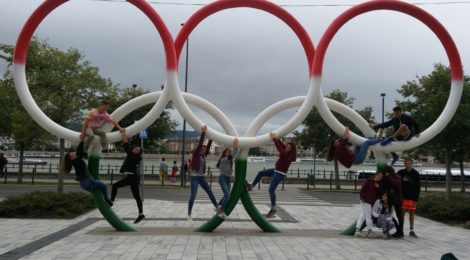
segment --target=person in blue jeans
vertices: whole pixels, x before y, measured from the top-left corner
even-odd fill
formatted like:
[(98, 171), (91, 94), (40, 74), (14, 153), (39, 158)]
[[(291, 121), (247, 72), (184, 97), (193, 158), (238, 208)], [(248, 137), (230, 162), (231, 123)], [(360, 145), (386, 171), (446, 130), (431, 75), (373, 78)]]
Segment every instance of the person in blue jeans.
[(229, 199), (231, 184), (231, 178), (233, 171), (233, 159), (231, 149), (227, 148), (223, 150), (222, 155), (219, 159), (216, 166), (220, 170), (219, 181), (220, 186), (224, 194), (218, 205), (217, 210), (219, 217), (226, 218), (224, 210), (226, 206)]
[(294, 142), (290, 142), (286, 145), (280, 140), (277, 138), (275, 133), (271, 132), (270, 136), (274, 143), (279, 153), (279, 158), (275, 164), (275, 168), (259, 171), (252, 184), (247, 184), (248, 190), (252, 190), (253, 187), (257, 185), (263, 176), (272, 177), (271, 183), (268, 190), (270, 195), (271, 203), (271, 208), (266, 217), (270, 218), (275, 217), (277, 212), (276, 207), (276, 196), (275, 191), (280, 182), (282, 182), (285, 178), (289, 167), (292, 162), (296, 161), (296, 146)]
[(348, 141), (350, 134), (349, 128), (347, 126), (342, 138), (333, 140), (330, 143), (327, 153), (326, 160), (328, 161), (332, 161), (336, 158), (344, 167), (349, 168), (354, 164), (359, 164), (363, 163), (366, 157), (368, 149), (370, 145), (374, 145), (380, 142), (380, 140), (373, 138), (368, 139), (359, 146), (355, 146), (353, 152), (350, 147), (351, 145)]
[(66, 173), (70, 173), (72, 167), (74, 168), (76, 177), (80, 184), (80, 187), (85, 190), (90, 191), (93, 189), (98, 189), (102, 194), (104, 199), (110, 208), (113, 204), (111, 200), (109, 199), (106, 185), (102, 182), (94, 179), (90, 174), (86, 163), (83, 159), (84, 151), (84, 143), (82, 137), (76, 152), (70, 152), (65, 154), (64, 165), (64, 169)]
[(215, 208), (217, 209), (218, 204), (212, 191), (204, 176), (206, 168), (206, 157), (209, 152), (210, 147), (212, 143), (212, 139), (208, 141), (207, 145), (203, 145), (205, 137), (205, 132), (207, 131), (207, 127), (205, 124), (202, 128), (202, 130), (198, 146), (192, 153), (192, 165), (191, 163), (192, 174), (190, 179), (191, 189), (191, 194), (189, 199), (188, 208), (188, 221), (192, 223), (192, 210), (197, 193), (198, 186), (200, 185), (208, 195)]

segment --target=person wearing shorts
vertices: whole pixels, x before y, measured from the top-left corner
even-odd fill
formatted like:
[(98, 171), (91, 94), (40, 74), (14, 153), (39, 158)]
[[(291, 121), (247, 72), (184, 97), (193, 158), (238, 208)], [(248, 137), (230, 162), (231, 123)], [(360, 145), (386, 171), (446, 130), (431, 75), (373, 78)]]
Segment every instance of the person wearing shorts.
[(402, 191), (403, 197), (402, 208), (403, 220), (407, 211), (409, 215), (410, 229), (410, 237), (418, 238), (414, 230), (414, 212), (416, 211), (417, 203), (419, 199), (420, 191), (420, 178), (419, 173), (412, 167), (413, 161), (409, 157), (404, 160), (405, 169), (402, 169), (397, 172), (399, 176), (400, 174), (402, 185)]

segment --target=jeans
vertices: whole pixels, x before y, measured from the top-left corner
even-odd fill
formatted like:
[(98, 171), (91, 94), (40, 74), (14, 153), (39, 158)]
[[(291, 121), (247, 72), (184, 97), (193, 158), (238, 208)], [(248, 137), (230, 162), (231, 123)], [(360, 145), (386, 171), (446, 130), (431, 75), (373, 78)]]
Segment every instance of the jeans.
[(92, 176), (89, 176), (85, 179), (80, 181), (80, 187), (85, 190), (90, 191), (93, 189), (97, 189), (101, 192), (105, 199), (106, 198), (108, 197), (107, 193), (107, 189), (106, 185), (102, 182), (94, 179)]
[(394, 223), (391, 216), (387, 217), (383, 216), (380, 216), (377, 220), (377, 226), (378, 228), (382, 228), (383, 233), (387, 233), (388, 232), (395, 227)]
[(114, 201), (117, 194), (117, 189), (121, 187), (128, 186), (130, 186), (131, 190), (133, 196), (136, 201), (138, 207), (139, 213), (143, 213), (142, 199), (141, 199), (139, 191), (140, 179), (139, 175), (135, 173), (131, 173), (133, 174), (128, 174), (122, 179), (112, 185), (111, 200)]
[(271, 206), (275, 206), (276, 204), (276, 198), (275, 189), (276, 191), (278, 185), (285, 179), (285, 175), (275, 172), (275, 169), (269, 169), (258, 172), (258, 173), (253, 182), (253, 188), (260, 181), (262, 177), (272, 177), (272, 178), (268, 191), (270, 195), (271, 202)]
[(363, 143), (362, 142), (361, 146), (355, 146), (354, 153), (355, 163), (358, 164), (362, 164), (365, 159), (368, 149), (369, 146), (372, 145), (379, 143), (381, 141), (378, 139), (368, 139)]
[(213, 193), (207, 182), (204, 177), (205, 176), (191, 176), (191, 193), (188, 206), (188, 215), (191, 215), (193, 205), (196, 198), (197, 192), (198, 187), (199, 185), (205, 190), (214, 206), (215, 207), (217, 207), (217, 202)]
[(372, 230), (373, 227), (372, 222), (372, 209), (371, 204), (364, 202), (361, 201), (361, 212), (357, 221), (356, 226), (357, 229), (360, 229), (364, 221), (365, 220), (368, 230)]
[(230, 180), (230, 176), (222, 175), (220, 175), (219, 178), (219, 183), (222, 190), (224, 194), (222, 198), (219, 203), (222, 209), (225, 209), (225, 207), (229, 199), (231, 183)]

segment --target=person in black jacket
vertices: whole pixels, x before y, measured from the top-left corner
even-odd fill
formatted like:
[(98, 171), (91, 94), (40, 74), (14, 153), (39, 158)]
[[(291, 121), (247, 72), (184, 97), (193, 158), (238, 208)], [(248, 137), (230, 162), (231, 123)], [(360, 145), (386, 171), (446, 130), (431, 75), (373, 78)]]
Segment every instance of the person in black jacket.
[(109, 207), (113, 206), (112, 201), (108, 198), (107, 189), (106, 185), (102, 182), (94, 179), (90, 174), (86, 163), (83, 159), (84, 153), (84, 144), (82, 137), (76, 152), (70, 152), (65, 154), (64, 163), (64, 169), (66, 173), (70, 173), (72, 166), (75, 170), (76, 180), (80, 182), (80, 187), (85, 190), (89, 191), (93, 189), (98, 189), (102, 194), (104, 199), (109, 206)]
[(410, 237), (418, 238), (414, 231), (414, 212), (415, 212), (420, 193), (420, 175), (412, 166), (413, 161), (409, 158), (404, 159), (405, 169), (402, 169), (397, 172), (401, 177), (403, 200), (402, 206), (403, 212), (403, 220), (406, 212), (410, 213), (409, 214), (410, 228)]
[(117, 189), (121, 187), (130, 186), (133, 196), (136, 201), (139, 210), (139, 214), (134, 223), (138, 223), (145, 218), (143, 211), (142, 199), (141, 199), (139, 191), (140, 179), (139, 173), (137, 173), (137, 169), (142, 159), (141, 155), (142, 151), (141, 147), (136, 146), (136, 147), (131, 148), (126, 135), (122, 134), (123, 147), (127, 154), (127, 155), (121, 167), (120, 172), (126, 174), (125, 177), (120, 180), (112, 185), (111, 200), (114, 201), (117, 194)]
[(393, 141), (406, 141), (410, 140), (414, 136), (419, 137), (420, 130), (419, 126), (415, 120), (411, 116), (404, 114), (400, 105), (393, 108), (394, 117), (388, 121), (383, 123), (372, 126), (374, 130), (376, 130), (393, 126), (394, 130), (394, 134), (390, 137), (381, 142), (381, 145), (387, 145)]

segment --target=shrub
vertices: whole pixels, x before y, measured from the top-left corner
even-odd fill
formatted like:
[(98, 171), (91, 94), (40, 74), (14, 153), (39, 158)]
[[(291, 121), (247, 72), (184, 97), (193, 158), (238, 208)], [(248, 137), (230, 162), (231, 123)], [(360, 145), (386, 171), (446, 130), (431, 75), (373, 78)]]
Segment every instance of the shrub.
[(417, 214), (436, 220), (446, 222), (459, 222), (463, 223), (466, 221), (470, 220), (470, 198), (466, 196), (452, 195), (447, 201), (443, 196), (435, 195), (423, 197), (419, 200), (417, 211)]
[(73, 218), (89, 211), (95, 208), (95, 206), (92, 198), (89, 194), (81, 192), (74, 192), (59, 194), (52, 192), (45, 192), (36, 191), (16, 196), (11, 196), (0, 202), (0, 217), (9, 218)]

